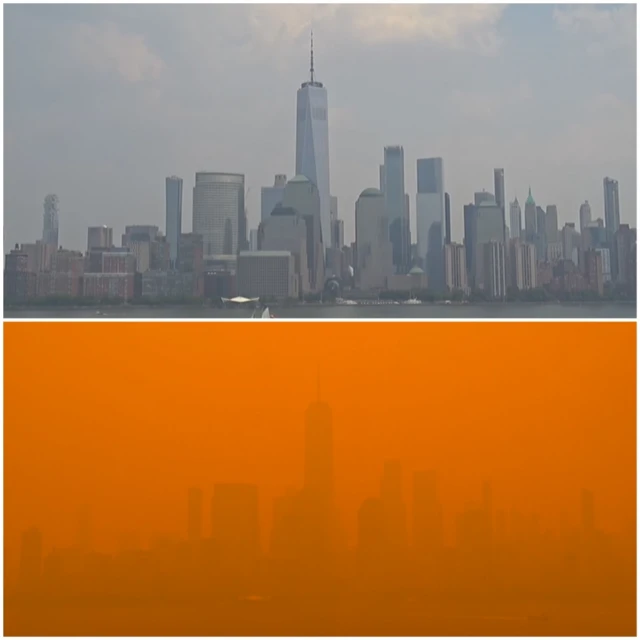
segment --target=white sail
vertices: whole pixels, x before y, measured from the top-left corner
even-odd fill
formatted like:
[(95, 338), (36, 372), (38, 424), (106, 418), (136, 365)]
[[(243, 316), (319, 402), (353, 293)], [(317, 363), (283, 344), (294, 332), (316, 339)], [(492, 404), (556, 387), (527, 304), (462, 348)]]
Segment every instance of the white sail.
[(270, 317), (269, 308), (267, 307), (266, 306), (262, 313), (261, 318), (262, 319), (270, 319)]

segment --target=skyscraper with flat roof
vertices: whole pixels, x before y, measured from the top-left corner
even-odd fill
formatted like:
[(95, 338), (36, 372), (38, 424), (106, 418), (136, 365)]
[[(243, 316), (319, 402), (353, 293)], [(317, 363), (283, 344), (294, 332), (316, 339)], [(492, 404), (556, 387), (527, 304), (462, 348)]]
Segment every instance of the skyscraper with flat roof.
[(609, 243), (612, 244), (614, 235), (620, 225), (619, 193), (618, 188), (618, 181), (609, 177), (605, 177), (603, 181), (604, 195), (605, 227), (607, 231), (607, 238)]
[(182, 197), (183, 183), (182, 179), (176, 176), (166, 177), (165, 184), (166, 214), (166, 240), (169, 246), (169, 263), (171, 269), (177, 269), (179, 258), (179, 254), (180, 236), (182, 232)]
[(445, 200), (443, 166), (442, 158), (417, 159), (418, 192), (416, 198), (416, 209), (418, 244), (418, 254), (427, 274), (429, 287), (435, 289), (442, 289), (444, 285), (444, 263), (443, 248), (445, 236)]
[(409, 210), (406, 200), (404, 172), (404, 152), (402, 146), (389, 146), (384, 148), (384, 168), (381, 172), (381, 179), (384, 183), (383, 190), (385, 202), (386, 214), (389, 220), (389, 236), (391, 241), (393, 253), (393, 263), (397, 273), (407, 273), (410, 267), (410, 239)]
[(244, 196), (245, 180), (244, 175), (238, 174), (207, 172), (197, 172), (193, 194), (193, 232), (202, 236), (204, 256), (205, 260), (228, 259), (235, 260), (238, 250), (238, 233), (241, 216), (244, 216)]
[(322, 243), (325, 248), (331, 247), (330, 196), (329, 142), (328, 125), (328, 104), (327, 91), (323, 84), (315, 79), (313, 44), (313, 33), (311, 39), (310, 79), (302, 84), (297, 93), (296, 148), (296, 175), (305, 176), (316, 185), (320, 198), (320, 221)]
[(43, 234), (42, 239), (45, 244), (50, 245), (56, 248), (59, 246), (59, 200), (56, 194), (50, 194), (45, 197), (44, 204), (43, 227)]

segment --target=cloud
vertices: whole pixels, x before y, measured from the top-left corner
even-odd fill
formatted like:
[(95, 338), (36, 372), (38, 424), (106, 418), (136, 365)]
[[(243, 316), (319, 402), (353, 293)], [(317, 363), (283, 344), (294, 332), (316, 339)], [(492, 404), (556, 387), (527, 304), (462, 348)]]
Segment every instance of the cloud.
[(567, 6), (554, 8), (553, 17), (555, 28), (583, 41), (589, 54), (602, 55), (611, 51), (633, 49), (636, 45), (636, 5), (627, 5), (611, 8), (601, 8), (591, 5), (584, 6)]
[(390, 43), (410, 43), (422, 41), (452, 49), (472, 49), (485, 53), (494, 53), (500, 46), (497, 25), (505, 8), (499, 5), (396, 5), (392, 4), (370, 5), (300, 5), (264, 5), (254, 6), (249, 9), (248, 19), (256, 37), (265, 44), (272, 45), (305, 37), (314, 26), (333, 31), (346, 32), (361, 43), (372, 45)]
[(164, 64), (161, 58), (149, 49), (142, 35), (123, 32), (113, 23), (94, 25), (80, 23), (70, 26), (70, 32), (64, 36), (67, 40), (67, 45), (73, 58), (82, 64), (102, 73), (110, 73), (114, 72), (127, 82), (132, 84), (159, 77), (164, 69)]
[(454, 90), (451, 95), (451, 103), (454, 109), (462, 116), (467, 119), (478, 120), (495, 120), (501, 113), (525, 104), (533, 98), (533, 92), (531, 86), (525, 81), (521, 81), (518, 85), (501, 90), (481, 91)]

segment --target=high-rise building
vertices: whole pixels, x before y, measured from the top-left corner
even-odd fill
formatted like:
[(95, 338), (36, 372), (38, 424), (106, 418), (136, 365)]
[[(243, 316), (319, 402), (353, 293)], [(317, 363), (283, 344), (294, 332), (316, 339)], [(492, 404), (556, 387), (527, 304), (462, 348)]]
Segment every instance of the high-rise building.
[(334, 459), (332, 414), (330, 406), (321, 400), (318, 380), (318, 388), (316, 401), (310, 404), (305, 414), (304, 459), (304, 488), (310, 495), (320, 499), (328, 505), (333, 501), (334, 481)]
[(548, 205), (546, 209), (545, 222), (545, 238), (547, 246), (552, 243), (557, 243), (559, 240), (558, 220), (557, 205)]
[[(584, 231), (591, 222), (591, 208), (589, 202), (585, 201), (580, 207), (579, 212), (580, 232), (584, 242), (585, 237)], [(588, 248), (587, 246), (583, 248)]]
[(504, 245), (501, 241), (491, 241), (482, 245), (484, 257), (484, 279), (483, 288), (490, 297), (495, 299), (504, 298), (506, 295), (506, 265)]
[(434, 471), (415, 472), (413, 478), (413, 496), (412, 515), (413, 525), (412, 529), (413, 539), (413, 546), (420, 556), (438, 557), (441, 552), (444, 542), (442, 506), (438, 498), (437, 489), (437, 479)]
[[(501, 256), (504, 264), (504, 247), (503, 241), (504, 231), (502, 213), (495, 200), (484, 200), (477, 208), (476, 230), (475, 267), (473, 286), (477, 289), (486, 289), (485, 284), (485, 278), (488, 273), (495, 274), (490, 269), (492, 264), (486, 264), (487, 255), (493, 256), (493, 253), (488, 254), (484, 248), (487, 243), (500, 243), (503, 247), (502, 251), (495, 255)], [(501, 273), (504, 279), (504, 265), (497, 264)]]
[(200, 541), (202, 537), (203, 511), (203, 497), (202, 490), (198, 488), (190, 488), (188, 492), (188, 517), (187, 521), (188, 527), (188, 540), (192, 543), (196, 543)]
[(579, 245), (579, 235), (575, 228), (575, 223), (566, 223), (563, 228), (561, 234), (561, 239), (563, 247), (563, 256), (564, 260), (569, 260), (573, 262), (576, 267), (578, 265)]
[(50, 194), (45, 197), (44, 204), (43, 229), (42, 241), (46, 244), (51, 245), (56, 249), (59, 245), (59, 200), (57, 195)]
[(450, 194), (445, 192), (445, 244), (451, 244), (451, 221), (450, 200)]
[(356, 203), (356, 262), (355, 275), (357, 287), (363, 290), (382, 289), (387, 286), (387, 278), (393, 274), (392, 247), (389, 237), (389, 227), (384, 198), (383, 194), (377, 189), (372, 188), (363, 190)]
[(445, 287), (449, 292), (456, 291), (468, 292), (468, 285), (466, 261), (466, 247), (458, 243), (450, 243), (444, 245)]
[(510, 212), (509, 216), (510, 228), (510, 235), (511, 239), (520, 239), (522, 231), (522, 213), (520, 205), (516, 196), (513, 202), (510, 203)]
[(305, 176), (318, 188), (320, 203), (321, 240), (324, 248), (331, 247), (330, 208), (330, 178), (329, 155), (328, 112), (327, 89), (315, 79), (313, 41), (313, 36), (311, 40), (310, 80), (303, 83), (297, 93), (296, 152), (296, 175)]
[(507, 239), (506, 234), (506, 205), (505, 196), (504, 173), (504, 168), (496, 168), (494, 171), (494, 189), (496, 202), (501, 209), (503, 214), (503, 225), (505, 229), (505, 234), (503, 240), (503, 244), (506, 246)]
[(273, 187), (261, 187), (261, 221), (266, 220), (273, 210), (279, 205), (281, 205), (287, 180), (287, 176), (284, 174), (277, 174), (275, 177)]
[(445, 209), (443, 163), (442, 158), (430, 158), (417, 160), (418, 192), (416, 198), (416, 209), (418, 244), (418, 257), (425, 267), (430, 288), (441, 289), (444, 284), (444, 265), (443, 250), (445, 230)]
[(169, 246), (169, 263), (171, 269), (177, 269), (179, 258), (179, 252), (180, 236), (182, 232), (182, 198), (183, 180), (177, 176), (166, 177), (165, 184), (166, 214), (166, 239)]
[(113, 247), (113, 229), (106, 226), (99, 226), (97, 227), (88, 227), (87, 244), (87, 251), (89, 252), (95, 249), (105, 248), (109, 248)]
[(241, 217), (245, 214), (244, 206), (245, 180), (242, 174), (217, 173), (213, 172), (197, 172), (193, 194), (193, 232), (202, 236), (205, 261), (225, 260), (234, 261), (238, 251), (239, 226)]
[(258, 497), (258, 491), (256, 485), (242, 484), (215, 484), (211, 506), (212, 540), (217, 548), (221, 573), (227, 579), (237, 578), (246, 579), (251, 577), (256, 570), (260, 551)]
[(477, 223), (478, 207), (474, 204), (469, 204), (464, 206), (463, 211), (465, 256), (468, 276), (468, 281), (470, 285), (475, 287), (476, 251)]
[(244, 251), (239, 254), (237, 262), (237, 286), (239, 295), (247, 297), (260, 297), (280, 299), (291, 299), (300, 297), (298, 287), (299, 279), (296, 273), (294, 256), (288, 251), (260, 251), (254, 252)]
[(22, 589), (31, 590), (37, 587), (41, 577), (42, 571), (42, 536), (40, 531), (34, 527), (22, 533), (20, 557), (20, 585)]
[(393, 263), (397, 273), (407, 273), (410, 267), (410, 240), (409, 213), (406, 200), (404, 173), (404, 152), (402, 146), (389, 146), (384, 148), (384, 169), (382, 173), (384, 178), (384, 187), (383, 191), (387, 216), (389, 221), (389, 234), (393, 251)]
[(584, 261), (583, 272), (589, 289), (601, 295), (603, 294), (604, 286), (602, 256), (597, 249), (589, 249), (584, 252)]
[(604, 195), (605, 227), (606, 228), (608, 241), (611, 247), (613, 244), (613, 238), (620, 225), (620, 215), (619, 200), (618, 181), (607, 177), (603, 179)]
[(491, 193), (484, 190), (483, 191), (474, 193), (474, 205), (479, 206), (485, 202), (490, 202), (495, 203), (495, 196)]
[(251, 229), (249, 236), (249, 251), (258, 251), (258, 239), (259, 229)]
[(532, 289), (537, 287), (537, 267), (536, 246), (530, 243), (525, 243), (517, 239), (512, 239), (509, 244), (510, 256), (509, 264), (511, 271), (511, 275), (510, 280), (513, 287), (519, 290), (525, 290)]
[(616, 283), (624, 285), (635, 286), (636, 282), (636, 229), (632, 228), (627, 224), (621, 224), (618, 229), (614, 237), (615, 245), (614, 258), (617, 262), (615, 273)]
[(294, 257), (296, 274), (298, 278), (298, 289), (301, 296), (310, 291), (309, 270), (307, 251), (307, 223), (296, 209), (280, 206), (275, 208), (267, 219), (260, 223), (258, 239), (258, 249), (262, 251), (289, 251)]
[(402, 489), (402, 468), (400, 462), (394, 460), (385, 462), (381, 486), (381, 497), (384, 521), (383, 530), (388, 551), (392, 554), (404, 551), (408, 543), (406, 512)]
[(537, 255), (544, 259), (547, 253), (546, 248), (547, 244), (546, 229), (546, 211), (541, 207), (536, 205), (536, 238), (535, 242)]
[(307, 225), (307, 256), (310, 286), (311, 291), (316, 292), (323, 290), (325, 279), (325, 247), (322, 240), (321, 221), (321, 202), (317, 186), (305, 176), (296, 176), (287, 182), (283, 196), (282, 207), (295, 209), (304, 219)]
[(529, 192), (525, 204), (525, 241), (531, 243), (536, 243), (537, 227), (537, 209), (535, 201), (531, 193), (531, 188), (529, 188)]

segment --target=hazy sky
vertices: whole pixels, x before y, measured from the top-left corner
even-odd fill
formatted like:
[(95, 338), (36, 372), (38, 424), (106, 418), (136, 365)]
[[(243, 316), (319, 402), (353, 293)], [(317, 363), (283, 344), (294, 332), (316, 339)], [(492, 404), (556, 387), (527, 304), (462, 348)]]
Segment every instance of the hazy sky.
[(504, 166), (507, 197), (524, 201), (529, 183), (538, 204), (557, 204), (560, 222), (577, 221), (579, 205), (588, 198), (595, 218), (603, 215), (603, 176), (619, 179), (622, 222), (636, 221), (636, 6), (468, 5), (130, 5), (4, 5), (5, 67), (5, 242), (29, 242), (41, 236), (44, 195), (52, 191), (60, 197), (60, 242), (66, 247), (85, 250), (87, 225), (110, 224), (118, 241), (126, 223), (151, 223), (164, 228), (164, 177), (175, 173), (184, 179), (183, 231), (191, 230), (193, 174), (200, 169), (246, 173), (250, 228), (258, 225), (260, 186), (271, 185), (275, 173), (295, 173), (295, 92), (308, 76), (309, 28), (315, 33), (316, 77), (328, 87), (332, 194), (337, 195), (348, 241), (354, 239), (354, 202), (365, 187), (377, 186), (384, 145), (403, 144), (405, 151), (405, 178), (415, 235), (415, 162), (418, 157), (443, 156), (446, 190), (451, 193), (453, 238), (462, 240), (462, 207), (482, 188), (493, 191), (493, 167)]

